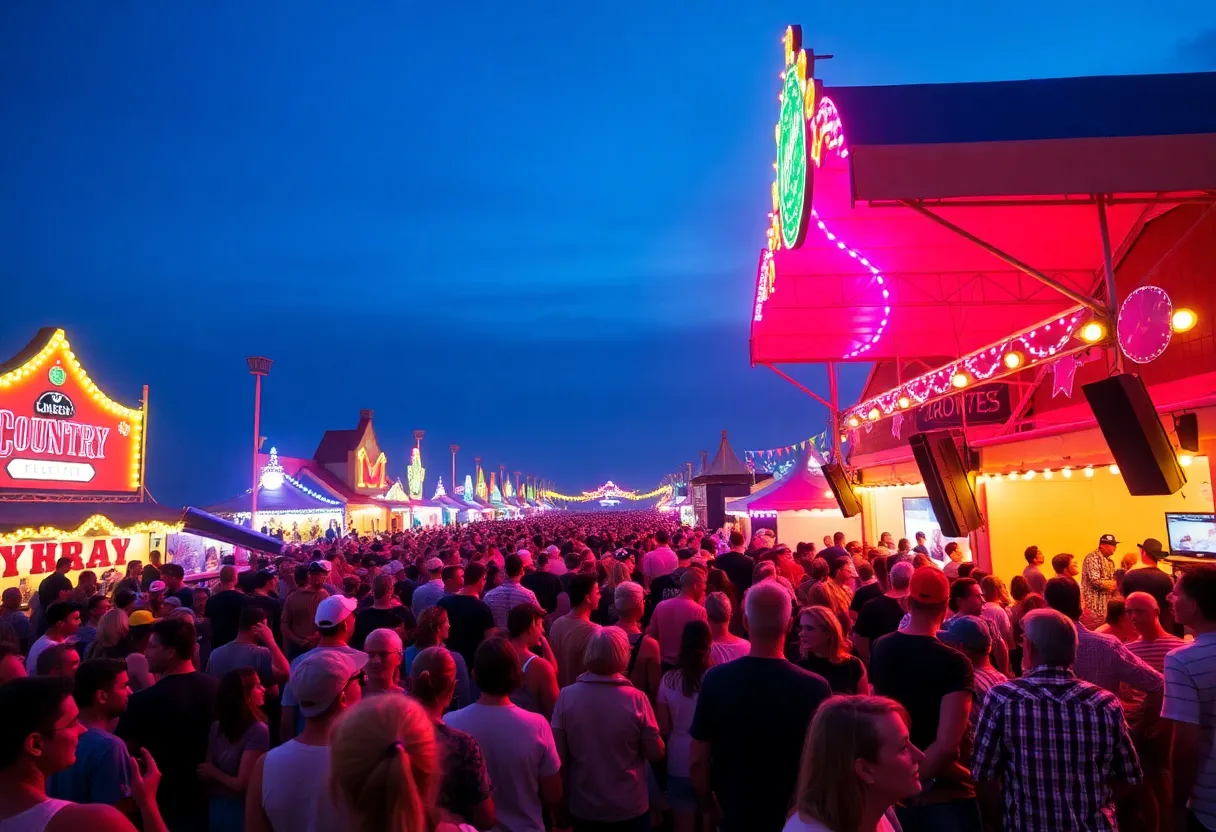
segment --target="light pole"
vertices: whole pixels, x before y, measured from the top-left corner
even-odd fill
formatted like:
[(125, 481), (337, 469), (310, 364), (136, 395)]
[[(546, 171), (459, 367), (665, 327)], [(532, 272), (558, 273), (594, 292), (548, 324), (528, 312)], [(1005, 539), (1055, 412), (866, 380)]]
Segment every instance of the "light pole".
[(459, 448), (459, 444), (450, 444), (451, 458), (451, 477), (449, 487), (454, 495), (457, 484), (456, 481), (456, 459)]
[(249, 371), (255, 378), (255, 400), (253, 437), (252, 476), (250, 527), (253, 531), (257, 531), (256, 522), (257, 495), (259, 484), (258, 455), (260, 449), (260, 407), (262, 378), (269, 374), (273, 361), (269, 358), (258, 356), (251, 356), (246, 359)]

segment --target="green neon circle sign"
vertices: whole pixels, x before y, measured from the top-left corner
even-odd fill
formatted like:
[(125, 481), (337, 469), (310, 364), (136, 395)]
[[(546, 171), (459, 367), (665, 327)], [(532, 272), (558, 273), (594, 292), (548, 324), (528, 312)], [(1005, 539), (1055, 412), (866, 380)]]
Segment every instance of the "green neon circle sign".
[(797, 64), (786, 67), (778, 129), (778, 160), (777, 181), (782, 243), (786, 248), (797, 248), (803, 240), (807, 224), (809, 179), (807, 164), (808, 137), (805, 110), (806, 105), (804, 84)]

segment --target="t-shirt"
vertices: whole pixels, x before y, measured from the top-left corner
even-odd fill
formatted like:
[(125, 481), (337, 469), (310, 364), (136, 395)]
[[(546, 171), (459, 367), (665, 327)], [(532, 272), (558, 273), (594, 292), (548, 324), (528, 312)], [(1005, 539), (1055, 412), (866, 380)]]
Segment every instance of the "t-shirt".
[(667, 708), (671, 716), (672, 730), (667, 742), (667, 769), (670, 776), (689, 777), (692, 738), (690, 732), (700, 691), (685, 695), (679, 672), (674, 671), (662, 679), (658, 689), (657, 700)]
[(130, 755), (124, 742), (109, 732), (99, 728), (89, 728), (78, 740), (75, 761), (70, 767), (51, 775), (47, 781), (46, 789), (48, 797), (80, 803), (101, 803), (113, 805), (130, 796)]
[(1197, 755), (1198, 765), (1196, 777), (1187, 805), (1207, 829), (1216, 829), (1216, 633), (1199, 634), (1192, 644), (1172, 651), (1165, 658), (1165, 687), (1162, 711), (1162, 718), (1197, 726), (1199, 731)]
[(258, 674), (263, 686), (270, 687), (278, 684), (273, 677), (271, 652), (267, 647), (233, 641), (210, 652), (205, 672), (219, 679), (233, 670), (245, 667), (253, 668)]
[(249, 596), (234, 589), (219, 591), (208, 600), (205, 609), (205, 617), (211, 621), (213, 649), (232, 641), (237, 637), (241, 612), (249, 601)]
[(858, 686), (864, 673), (864, 668), (861, 660), (854, 656), (849, 656), (842, 662), (833, 662), (813, 654), (810, 654), (796, 663), (801, 667), (824, 678), (828, 683), (834, 694), (852, 695), (857, 693)]
[(494, 616), (489, 607), (478, 597), (468, 595), (455, 594), (447, 595), (440, 599), (437, 605), (447, 611), (450, 625), (450, 633), (446, 643), (448, 649), (461, 654), (469, 666), (473, 665), (474, 653), (484, 638), (487, 630), (492, 630), (495, 626)]
[[(711, 744), (711, 781), (724, 814), (720, 829), (724, 832), (775, 832), (782, 829), (793, 798), (805, 737), (812, 718), (819, 705), (832, 694), (827, 681), (784, 660), (748, 656), (709, 669), (704, 678), (690, 734), (694, 740)], [(762, 698), (763, 706), (758, 708), (758, 696)]]
[(553, 573), (540, 571), (525, 572), (520, 584), (534, 593), (540, 606), (550, 614), (557, 610), (559, 595), (564, 591), (559, 577)]
[[(796, 813), (787, 820), (782, 832), (834, 832), (830, 828), (816, 820), (802, 817), (800, 814)], [(892, 823), (893, 810), (888, 810), (887, 814), (880, 818), (879, 822), (874, 832), (894, 832), (898, 827)]]
[(383, 628), (395, 630), (399, 627), (404, 627), (407, 633), (416, 626), (416, 619), (408, 606), (399, 606), (383, 609), (372, 606), (358, 611), (356, 615), (355, 628), (349, 643), (355, 649), (362, 650), (367, 636), (374, 630)]
[(205, 815), (207, 803), (205, 790), (196, 775), (196, 767), (206, 759), (210, 730), (214, 717), (218, 680), (208, 674), (197, 672), (165, 676), (150, 687), (131, 696), (127, 711), (121, 718), (115, 733), (128, 743), (128, 749), (135, 753), (141, 748), (147, 749), (163, 773), (157, 796), (158, 804), (169, 828)]
[(408, 578), (403, 578), (394, 583), (394, 592), (403, 605), (407, 607), (411, 606), (413, 594), (417, 587), (416, 583)]
[(268, 595), (251, 594), (248, 598), (248, 605), (265, 610), (267, 617), (267, 624), (271, 629), (277, 643), (282, 647), (283, 643), (281, 628), (282, 604), (278, 599)]
[(67, 576), (58, 572), (55, 572), (48, 576), (39, 584), (38, 593), (41, 608), (44, 612), (52, 603), (57, 601), (60, 592), (73, 589), (73, 584)]
[(220, 771), (230, 776), (236, 776), (239, 772), (242, 755), (247, 751), (264, 752), (269, 751), (270, 741), (268, 726), (263, 722), (254, 720), (237, 741), (233, 742), (220, 732), (218, 720), (212, 724), (208, 745), (208, 760)]
[(545, 832), (539, 796), (540, 778), (556, 774), (560, 769), (561, 763), (550, 726), (543, 716), (526, 711), (512, 704), (504, 706), (491, 706), (475, 703), (444, 716), (448, 725), (472, 736), (480, 746), (494, 791), (495, 810), (498, 816), (497, 828), (508, 829), (512, 832)]
[(742, 598), (744, 593), (751, 585), (755, 563), (752, 558), (744, 554), (736, 552), (727, 552), (717, 557), (714, 562), (714, 566), (723, 570), (727, 575), (734, 587), (737, 598)]
[(435, 605), (445, 594), (444, 583), (440, 580), (432, 580), (417, 587), (412, 597), (411, 608), (415, 616), (419, 617), (427, 609)]
[(1162, 613), (1161, 618), (1172, 620), (1171, 612), (1171, 605), (1167, 596), (1173, 591), (1174, 583), (1171, 577), (1159, 568), (1153, 567), (1143, 567), (1128, 571), (1124, 576), (1122, 582), (1122, 590), (1125, 597), (1136, 591), (1148, 593), (1154, 597)]
[(488, 773), (484, 757), (477, 741), (472, 735), (437, 721), (434, 726), (437, 740), (441, 749), (443, 777), (438, 797), (438, 806), (466, 820), (470, 819), (475, 808), (491, 797), (493, 789)]
[(911, 720), (910, 735), (913, 744), (922, 749), (927, 748), (936, 738), (939, 724), (941, 701), (946, 695), (957, 692), (972, 693), (974, 681), (973, 667), (965, 655), (932, 636), (912, 635), (902, 632), (895, 632), (878, 639), (871, 650), (870, 677), (875, 693), (899, 701), (908, 712)]
[(884, 592), (880, 584), (874, 582), (859, 586), (854, 593), (853, 598), (850, 604), (850, 610), (859, 614), (864, 605), (869, 601), (877, 598), (883, 596)]
[(642, 555), (641, 564), (642, 572), (647, 581), (652, 581), (658, 577), (674, 572), (680, 566), (677, 554), (669, 546), (661, 546)]
[(685, 624), (694, 621), (707, 621), (707, 615), (703, 606), (690, 598), (681, 595), (661, 602), (656, 608), (647, 633), (659, 641), (661, 659), (665, 664), (673, 665), (677, 662)]
[(141, 581), (140, 588), (142, 592), (148, 592), (152, 583), (158, 580), (162, 580), (159, 568), (153, 565), (149, 564), (143, 567), (141, 574)]
[(853, 629), (856, 634), (870, 640), (872, 648), (874, 642), (883, 636), (896, 632), (903, 617), (904, 610), (899, 600), (888, 595), (882, 595), (865, 603), (861, 608)]
[(551, 647), (557, 660), (557, 673), (559, 686), (564, 687), (573, 683), (583, 671), (584, 667), (583, 655), (587, 644), (594, 633), (601, 628), (597, 625), (576, 617), (572, 613), (559, 618), (553, 623), (549, 638)]
[(750, 642), (744, 639), (740, 639), (736, 641), (724, 642), (715, 641), (710, 646), (710, 656), (712, 664), (722, 664), (747, 655), (750, 649)]
[(1021, 572), (1027, 582), (1031, 592), (1042, 595), (1045, 591), (1047, 581), (1047, 577), (1037, 565), (1030, 564)]
[(40, 654), (50, 647), (60, 644), (61, 642), (53, 640), (46, 635), (42, 635), (34, 643), (31, 647), (26, 662), (26, 671), (29, 676), (33, 676), (36, 672), (37, 660)]

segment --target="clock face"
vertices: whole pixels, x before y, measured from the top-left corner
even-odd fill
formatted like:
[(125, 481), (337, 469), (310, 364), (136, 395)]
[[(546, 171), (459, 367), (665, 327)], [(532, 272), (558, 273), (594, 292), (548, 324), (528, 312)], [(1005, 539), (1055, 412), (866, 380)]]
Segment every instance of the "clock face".
[(1119, 345), (1125, 355), (1134, 362), (1142, 364), (1150, 362), (1160, 356), (1169, 344), (1171, 336), (1172, 301), (1163, 289), (1153, 286), (1141, 286), (1129, 294), (1120, 307), (1117, 323), (1117, 336)]

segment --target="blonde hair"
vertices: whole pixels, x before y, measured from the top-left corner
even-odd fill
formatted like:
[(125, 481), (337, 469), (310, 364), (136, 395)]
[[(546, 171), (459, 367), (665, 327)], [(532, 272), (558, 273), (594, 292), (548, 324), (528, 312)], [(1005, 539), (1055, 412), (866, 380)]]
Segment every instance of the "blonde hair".
[(89, 647), (88, 658), (98, 657), (102, 650), (120, 645), (129, 636), (130, 628), (127, 613), (120, 608), (113, 608), (103, 615), (98, 625), (97, 636)]
[(820, 705), (808, 731), (800, 765), (796, 795), (796, 808), (800, 816), (817, 820), (830, 829), (840, 832), (858, 829), (867, 785), (856, 774), (855, 762), (859, 759), (875, 761), (884, 742), (878, 728), (879, 719), (894, 713), (908, 725), (909, 715), (900, 704), (890, 699), (873, 696), (833, 696)]
[(802, 610), (799, 617), (810, 616), (813, 620), (816, 627), (827, 632), (831, 641), (831, 661), (838, 664), (847, 660), (850, 654), (840, 622), (836, 614), (829, 608), (817, 605), (808, 607)]
[(346, 808), (357, 832), (430, 832), (435, 824), (435, 802), (442, 775), (441, 763), (432, 721), (419, 703), (406, 696), (379, 696), (364, 699), (342, 715), (334, 729), (330, 745), (331, 787), (339, 803)]
[(614, 561), (607, 571), (607, 580), (605, 588), (614, 591), (616, 587), (631, 580), (632, 571), (628, 563), (619, 561)]
[(583, 657), (585, 669), (592, 673), (603, 675), (623, 674), (627, 668), (630, 654), (630, 643), (627, 633), (618, 627), (605, 627), (592, 634), (586, 646)]
[(810, 605), (824, 607), (831, 611), (837, 618), (842, 628), (847, 630), (851, 623), (851, 617), (849, 612), (852, 598), (849, 591), (830, 579), (818, 582), (805, 594)]

